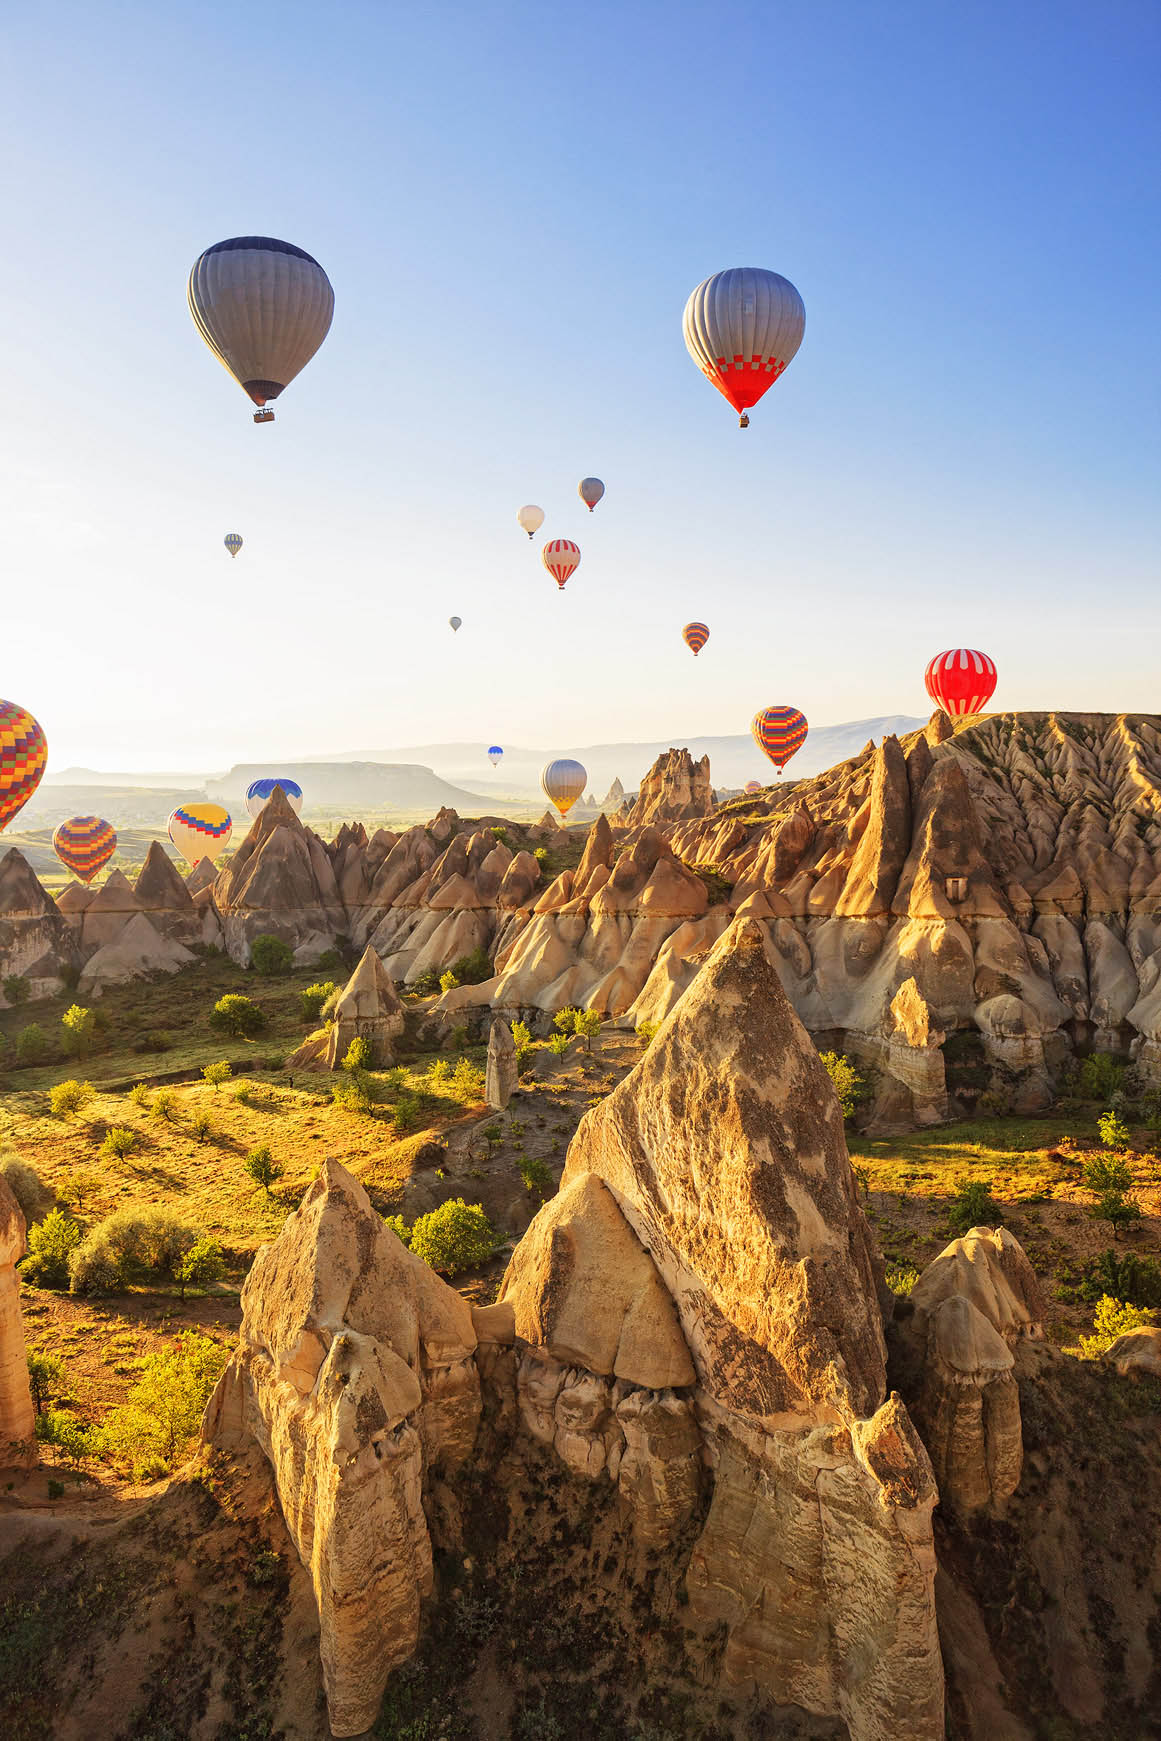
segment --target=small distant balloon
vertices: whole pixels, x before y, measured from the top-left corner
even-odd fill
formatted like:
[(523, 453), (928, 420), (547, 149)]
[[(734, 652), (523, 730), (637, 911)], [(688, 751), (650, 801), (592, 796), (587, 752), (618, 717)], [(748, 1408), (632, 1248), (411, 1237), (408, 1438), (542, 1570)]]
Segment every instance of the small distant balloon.
[(605, 492), (605, 486), (600, 479), (593, 477), (586, 477), (579, 482), (578, 489), (579, 496), (591, 512), (602, 498)]
[(544, 510), (535, 504), (529, 504), (520, 508), (517, 513), (518, 523), (531, 539), (544, 522), (545, 516)]
[(808, 722), (799, 709), (788, 706), (770, 706), (754, 716), (751, 729), (756, 744), (777, 768), (780, 776), (785, 765), (802, 746), (808, 734)]
[(747, 413), (779, 378), (800, 347), (805, 330), (805, 308), (796, 286), (778, 273), (762, 268), (733, 268), (705, 279), (689, 296), (683, 315), (683, 333), (687, 350), (699, 369), (740, 415), (740, 427), (750, 424)]
[(571, 540), (558, 538), (548, 541), (542, 549), (542, 562), (546, 569), (555, 579), (559, 588), (562, 592), (568, 580), (580, 564), (581, 554), (579, 547)]
[(588, 779), (586, 769), (578, 761), (567, 758), (560, 758), (547, 763), (541, 773), (541, 785), (545, 794), (564, 818), (569, 810), (584, 794)]
[(168, 820), (169, 837), (178, 851), (193, 869), (204, 857), (215, 864), (228, 844), (232, 831), (232, 820), (226, 808), (214, 803), (198, 803), (175, 807)]
[(682, 631), (683, 639), (696, 657), (708, 640), (710, 632), (706, 624), (699, 622), (691, 622), (686, 624)]
[(224, 540), (224, 544), (232, 558), (236, 558), (243, 545), (243, 540), (241, 536), (235, 533), (229, 533)]
[(501, 746), (497, 745), (491, 745), (487, 751), (487, 755), (490, 763), (493, 767), (497, 766), (500, 762), (503, 756), (503, 750)]
[(254, 422), (273, 422), (274, 413), (266, 408), (313, 358), (331, 328), (335, 297), (326, 272), (313, 257), (297, 246), (271, 237), (248, 236), (227, 239), (202, 252), (192, 267), (186, 291), (190, 313), (204, 341), (258, 408)]
[(73, 817), (59, 825), (53, 835), (53, 847), (58, 857), (67, 869), (87, 884), (95, 877), (116, 851), (117, 835), (111, 824), (99, 817), (88, 815)]
[(47, 744), (44, 732), (35, 718), (19, 704), (0, 699), (0, 830), (4, 829), (34, 793), (44, 773), (47, 761)]
[(751, 780), (745, 784), (744, 791), (746, 795), (753, 795), (761, 792), (763, 788), (760, 782), (756, 780)]
[(929, 662), (925, 675), (925, 685), (930, 698), (951, 717), (969, 717), (981, 712), (993, 695), (997, 682), (997, 668), (989, 656), (977, 650), (964, 648), (943, 651)]
[(462, 619), (458, 616), (451, 616), (448, 620), (450, 626), (454, 632), (458, 632), (462, 624)]
[(285, 776), (256, 778), (248, 787), (245, 800), (247, 811), (251, 818), (256, 818), (272, 796), (276, 786), (281, 788), (296, 816), (301, 813), (303, 794), (299, 783)]

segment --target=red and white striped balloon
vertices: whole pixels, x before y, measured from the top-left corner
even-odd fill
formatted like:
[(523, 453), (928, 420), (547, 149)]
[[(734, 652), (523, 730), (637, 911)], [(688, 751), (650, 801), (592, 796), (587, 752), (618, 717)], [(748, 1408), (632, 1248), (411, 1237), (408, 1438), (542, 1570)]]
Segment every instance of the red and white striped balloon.
[(566, 583), (581, 562), (581, 553), (579, 547), (573, 542), (567, 539), (558, 538), (547, 541), (542, 550), (542, 561), (546, 569), (555, 579), (559, 589), (563, 590)]
[(991, 698), (997, 683), (996, 666), (989, 656), (977, 650), (965, 648), (942, 651), (929, 662), (925, 675), (925, 685), (930, 698), (951, 717), (969, 717), (981, 712)]

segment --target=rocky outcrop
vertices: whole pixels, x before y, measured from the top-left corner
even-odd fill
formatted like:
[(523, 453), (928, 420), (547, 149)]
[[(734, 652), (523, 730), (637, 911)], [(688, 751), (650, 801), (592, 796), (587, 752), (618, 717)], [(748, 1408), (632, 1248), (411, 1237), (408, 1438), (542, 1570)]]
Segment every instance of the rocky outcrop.
[[(55, 996), (63, 989), (64, 976), (76, 963), (76, 948), (72, 929), (19, 851), (12, 847), (0, 860), (0, 978), (15, 975), (24, 980), (33, 999)], [(0, 987), (0, 1008), (9, 1005)]]
[(634, 802), (623, 804), (617, 816), (618, 822), (629, 828), (677, 822), (709, 816), (714, 808), (708, 754), (695, 764), (688, 749), (670, 749), (658, 757), (642, 781)]
[(207, 1409), (204, 1435), (220, 1447), (236, 1450), (253, 1438), (270, 1460), (284, 1517), (317, 1597), (323, 1674), (332, 1734), (352, 1737), (372, 1726), (389, 1672), (411, 1656), (418, 1638), (421, 1604), (432, 1590), (432, 1547), (423, 1501), (425, 1488), (442, 1471), (454, 1469), (472, 1449), (480, 1407), (472, 1317), (467, 1303), (406, 1249), (376, 1216), (362, 1188), (341, 1166), (329, 1160), (273, 1244), (261, 1248), (245, 1284), (240, 1344)]
[(107, 986), (144, 978), (157, 973), (172, 974), (194, 964), (196, 958), (192, 952), (170, 935), (159, 933), (144, 912), (135, 912), (119, 930), (114, 940), (103, 945), (87, 960), (80, 976), (78, 995), (97, 1000)]
[(133, 888), (138, 907), (147, 914), (154, 929), (166, 937), (187, 946), (204, 940), (202, 918), (194, 904), (190, 888), (180, 874), (175, 863), (159, 842), (153, 841), (150, 846), (141, 871)]
[(490, 1025), (485, 1076), (485, 1098), (487, 1105), (495, 1110), (504, 1110), (519, 1086), (519, 1079), (515, 1045), (511, 1029), (501, 1017), (495, 1017)]
[(278, 788), (261, 810), (245, 839), (216, 878), (212, 890), (213, 904), (220, 917), (225, 946), (232, 958), (244, 965), (249, 961), (250, 945), (256, 936), (275, 935), (291, 947), (300, 963), (311, 964), (345, 932), (347, 921), (329, 855), (319, 837), (303, 825)]
[(327, 1051), (327, 1063), (332, 1070), (340, 1067), (353, 1039), (364, 1038), (370, 1047), (367, 1068), (384, 1070), (394, 1062), (392, 1040), (404, 1030), (404, 1013), (392, 981), (375, 950), (369, 945), (341, 993), (334, 1009)]
[(0, 1174), (0, 1469), (35, 1463), (34, 1411), (31, 1397), (19, 1293), (20, 1285), (15, 1265), (25, 1252), (25, 1220), (8, 1182)]
[(1120, 1373), (1145, 1376), (1161, 1380), (1161, 1328), (1143, 1327), (1118, 1336), (1102, 1357)]

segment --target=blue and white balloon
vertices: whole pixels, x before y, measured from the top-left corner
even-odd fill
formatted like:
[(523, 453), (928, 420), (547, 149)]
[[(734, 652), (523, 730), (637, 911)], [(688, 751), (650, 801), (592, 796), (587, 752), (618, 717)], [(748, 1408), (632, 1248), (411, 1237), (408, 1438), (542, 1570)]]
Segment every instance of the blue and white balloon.
[(256, 818), (269, 800), (276, 787), (281, 787), (295, 814), (301, 814), (303, 795), (301, 786), (288, 776), (260, 778), (252, 782), (247, 790), (245, 803), (250, 817)]

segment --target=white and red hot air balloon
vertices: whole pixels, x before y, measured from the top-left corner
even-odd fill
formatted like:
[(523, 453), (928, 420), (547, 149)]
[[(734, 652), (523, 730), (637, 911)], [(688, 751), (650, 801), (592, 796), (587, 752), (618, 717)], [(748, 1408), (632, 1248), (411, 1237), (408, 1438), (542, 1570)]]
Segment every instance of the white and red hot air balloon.
[(763, 268), (732, 268), (708, 277), (690, 295), (683, 315), (683, 333), (687, 350), (701, 371), (740, 415), (740, 427), (748, 427), (748, 412), (782, 374), (799, 349), (805, 330), (805, 306), (795, 286), (780, 274)]
[(946, 713), (955, 719), (980, 714), (996, 689), (997, 668), (989, 656), (975, 649), (957, 648), (938, 653), (928, 664), (925, 675), (925, 684), (929, 697)]
[(580, 564), (581, 554), (579, 547), (568, 539), (558, 538), (547, 541), (542, 550), (542, 561), (546, 569), (555, 579), (559, 588), (562, 592), (568, 580)]

